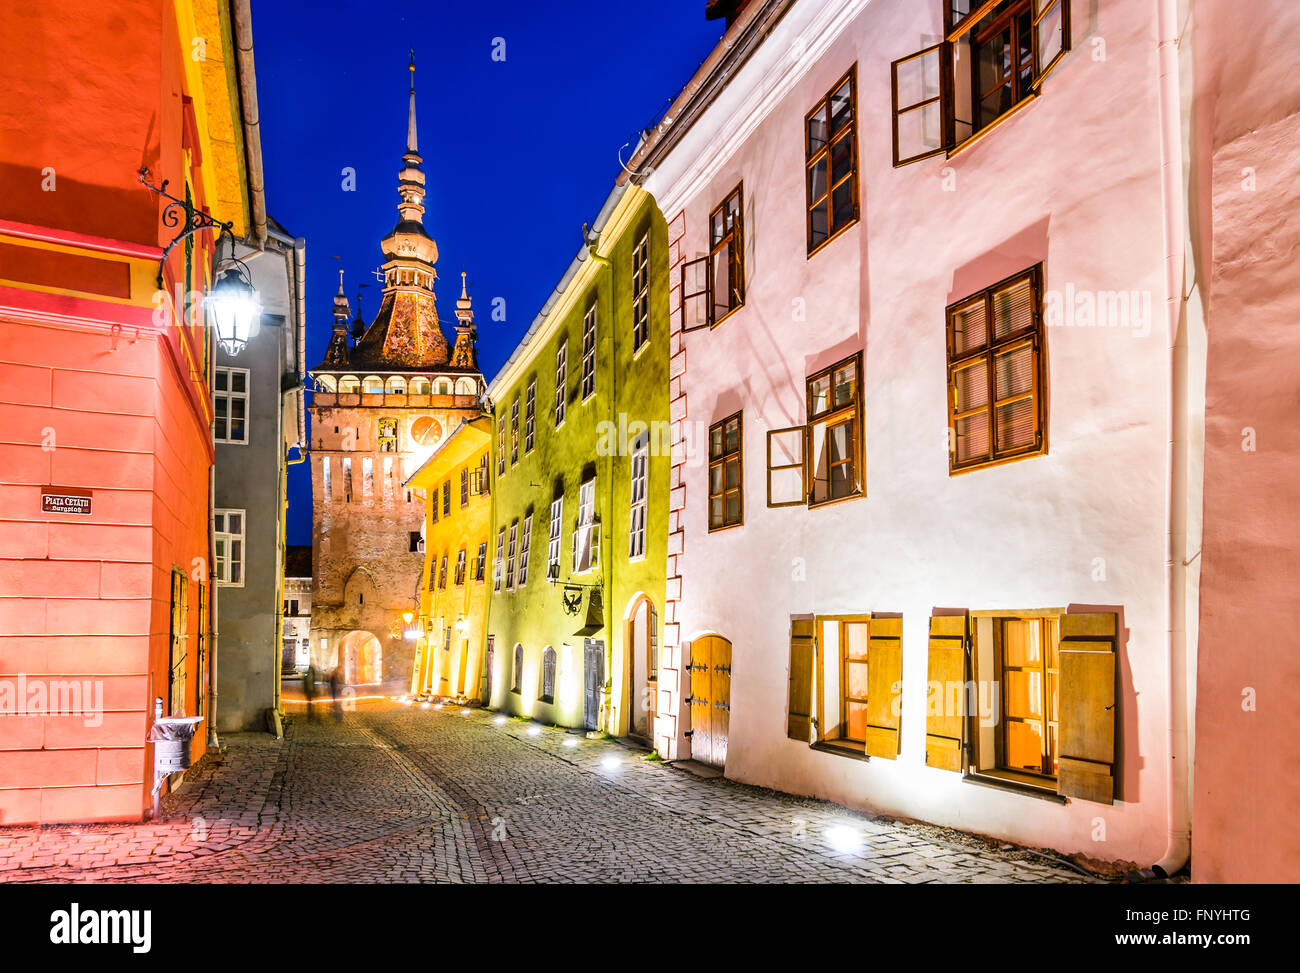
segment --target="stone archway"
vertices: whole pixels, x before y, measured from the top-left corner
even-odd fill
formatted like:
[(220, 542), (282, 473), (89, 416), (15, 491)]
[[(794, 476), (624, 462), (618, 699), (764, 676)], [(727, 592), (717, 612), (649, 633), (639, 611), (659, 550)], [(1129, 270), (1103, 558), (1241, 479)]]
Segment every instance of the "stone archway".
[(343, 668), (343, 681), (348, 686), (379, 684), (383, 682), (382, 653), (382, 643), (373, 633), (358, 630), (350, 632), (339, 643), (339, 656), (340, 664)]

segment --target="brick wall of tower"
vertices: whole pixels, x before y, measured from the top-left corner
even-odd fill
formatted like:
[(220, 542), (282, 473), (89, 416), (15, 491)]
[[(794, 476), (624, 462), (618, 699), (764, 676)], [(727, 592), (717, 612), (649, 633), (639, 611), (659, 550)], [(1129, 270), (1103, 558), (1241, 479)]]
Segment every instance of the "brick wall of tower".
[[(436, 444), (419, 444), (412, 439), (412, 425), (428, 416), (440, 425), (440, 442), (464, 419), (477, 413), (474, 396), (336, 395), (317, 392), (312, 409), (310, 437), (313, 492), (313, 542), (311, 662), (324, 672), (341, 664), (350, 683), (361, 683), (356, 656), (370, 634), (378, 641), (382, 656), (382, 683), (409, 686), (415, 645), (404, 637), (402, 612), (414, 610), (425, 557), (411, 548), (411, 533), (421, 533), (424, 511), (423, 496), (400, 485), (427, 459)], [(381, 417), (398, 420), (398, 452), (380, 452), (378, 428)], [(348, 500), (343, 460), (351, 460), (352, 490)], [(371, 460), (373, 484), (367, 496), (364, 460)], [(330, 495), (324, 490), (324, 460), (330, 463)], [(386, 459), (392, 459), (392, 474), (385, 476)]]

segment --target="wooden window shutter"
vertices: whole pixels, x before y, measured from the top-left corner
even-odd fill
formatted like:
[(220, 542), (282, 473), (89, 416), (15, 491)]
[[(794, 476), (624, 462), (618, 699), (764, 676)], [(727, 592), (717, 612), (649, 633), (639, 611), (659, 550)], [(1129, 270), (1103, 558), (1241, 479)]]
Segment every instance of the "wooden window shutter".
[(812, 719), (812, 700), (814, 645), (814, 621), (810, 619), (791, 619), (787, 738), (806, 743), (811, 743)]
[(686, 332), (708, 327), (710, 323), (710, 292), (709, 257), (707, 256), (684, 262), (681, 267), (681, 280), (680, 331)]
[(1062, 795), (1110, 805), (1114, 798), (1116, 641), (1117, 619), (1114, 613), (1079, 613), (1062, 615), (1060, 619), (1059, 663), (1060, 667), (1058, 792)]
[(870, 622), (868, 645), (868, 694), (866, 742), (866, 751), (869, 756), (896, 759), (900, 748), (901, 710), (895, 704), (901, 690), (902, 668), (902, 652), (901, 648), (902, 618), (879, 618), (873, 616)]
[(928, 693), (926, 727), (926, 765), (960, 773), (964, 763), (964, 745), (967, 620), (965, 615), (931, 617), (928, 656)]

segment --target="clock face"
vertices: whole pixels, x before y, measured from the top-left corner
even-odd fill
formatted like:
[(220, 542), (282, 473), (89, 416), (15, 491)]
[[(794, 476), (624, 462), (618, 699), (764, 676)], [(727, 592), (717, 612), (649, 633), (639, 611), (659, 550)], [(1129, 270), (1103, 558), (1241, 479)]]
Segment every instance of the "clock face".
[(441, 439), (443, 435), (443, 429), (439, 421), (435, 417), (425, 416), (415, 420), (411, 428), (411, 436), (413, 441), (421, 446), (431, 447), (436, 445)]

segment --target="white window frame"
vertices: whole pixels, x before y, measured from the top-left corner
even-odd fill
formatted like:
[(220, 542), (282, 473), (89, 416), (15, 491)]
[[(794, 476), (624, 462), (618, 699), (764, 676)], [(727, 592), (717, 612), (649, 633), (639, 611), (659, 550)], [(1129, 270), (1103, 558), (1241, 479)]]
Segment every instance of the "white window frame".
[(648, 480), (648, 433), (642, 433), (635, 442), (630, 462), (630, 503), (628, 560), (642, 560), (645, 556), (647, 502)]
[[(248, 445), (250, 437), (251, 375), (249, 369), (226, 366), (216, 366), (214, 371), (213, 390), (214, 443)], [(244, 435), (242, 439), (231, 438), (229, 434), (231, 426), (233, 404), (236, 400), (243, 403), (243, 427)], [(221, 427), (221, 420), (217, 416), (217, 403), (219, 399), (225, 401), (226, 407), (224, 436)], [(233, 391), (233, 383), (232, 379), (235, 374), (242, 374), (244, 389), (243, 393)], [(223, 375), (226, 379), (226, 388), (218, 391), (217, 378)]]
[(565, 421), (566, 411), (567, 373), (567, 338), (559, 344), (556, 353), (556, 375), (555, 398), (555, 428), (561, 427)]
[(634, 247), (632, 260), (633, 282), (633, 351), (634, 355), (649, 343), (649, 295), (648, 272), (649, 229), (647, 228)]
[(552, 501), (550, 512), (548, 547), (547, 578), (558, 580), (561, 556), (562, 536), (563, 497), (561, 496)]
[(501, 592), (504, 574), (505, 528), (499, 528), (497, 540), (496, 555), (493, 572), (493, 592)]
[(527, 580), (529, 557), (529, 551), (531, 543), (531, 527), (532, 515), (528, 514), (523, 523), (517, 566), (516, 588), (523, 588)]
[(572, 573), (581, 574), (597, 569), (599, 565), (599, 525), (595, 520), (594, 494), (595, 481), (594, 477), (580, 484), (578, 520), (573, 536)]
[(581, 399), (584, 403), (595, 395), (596, 387), (596, 374), (597, 306), (594, 302), (587, 310), (584, 317), (582, 344), (581, 380)]
[[(245, 509), (226, 508), (213, 510), (213, 524), (216, 543), (216, 568), (218, 585), (224, 587), (244, 587), (246, 578), (246, 546), (247, 514)], [(239, 515), (239, 531), (233, 531), (229, 529), (231, 514)], [(238, 580), (230, 580), (237, 575)]]

